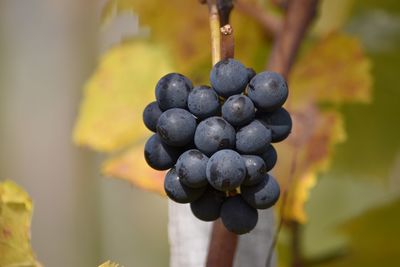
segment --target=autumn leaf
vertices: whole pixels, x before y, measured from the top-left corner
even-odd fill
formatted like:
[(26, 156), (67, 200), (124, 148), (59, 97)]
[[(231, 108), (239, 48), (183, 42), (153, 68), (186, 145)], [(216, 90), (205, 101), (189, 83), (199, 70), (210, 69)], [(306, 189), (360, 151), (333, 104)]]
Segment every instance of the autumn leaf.
[(370, 71), (371, 63), (365, 55), (357, 39), (348, 36), (342, 33), (333, 33), (317, 41), (296, 64), (289, 79), (290, 89), (290, 96), (287, 105), (293, 119), (293, 127), (292, 132), (287, 141), (280, 143), (277, 147), (279, 156), (276, 173), (282, 187), (287, 193), (283, 217), (287, 220), (293, 220), (304, 224), (307, 219), (304, 209), (310, 191), (317, 183), (317, 176), (328, 169), (333, 156), (335, 145), (345, 141), (346, 137), (342, 116), (333, 108), (321, 108), (319, 104), (324, 103), (338, 104), (353, 102), (369, 102), (371, 95), (372, 80)]
[[(102, 12), (102, 19), (103, 23), (109, 21), (119, 14), (126, 12), (134, 12), (140, 19), (140, 26), (150, 28), (151, 39), (168, 47), (176, 64), (176, 71), (185, 73), (196, 83), (207, 83), (211, 66), (211, 45), (208, 15), (208, 10), (206, 5), (202, 5), (197, 1), (190, 1), (172, 0), (168, 1), (150, 0), (109, 0), (105, 5)], [(265, 58), (268, 52), (267, 44), (261, 27), (252, 20), (245, 16), (236, 12), (232, 12), (232, 24), (235, 30), (235, 38), (236, 42), (241, 44), (241, 48), (235, 51), (236, 57), (244, 63), (257, 69), (259, 66), (263, 68), (265, 64)]]
[(289, 79), (291, 88), (290, 96), (289, 100), (291, 104), (297, 106), (310, 101), (317, 102), (341, 103), (352, 102), (361, 102), (368, 103), (371, 99), (372, 78), (371, 73), (371, 63), (364, 53), (360, 43), (358, 39), (347, 35), (343, 33), (332, 33), (318, 41), (296, 64)]
[(31, 246), (30, 237), (30, 228), (32, 213), (32, 201), (26, 192), (15, 183), (9, 180), (0, 183), (0, 266), (11, 266), (40, 267), (41, 265), (36, 260)]
[(74, 140), (76, 144), (87, 146), (96, 150), (109, 152), (121, 149), (132, 143), (145, 138), (149, 133), (142, 122), (142, 111), (147, 104), (154, 100), (154, 89), (157, 82), (162, 76), (171, 71), (170, 61), (167, 51), (160, 46), (144, 41), (137, 40), (123, 43), (113, 48), (102, 57), (96, 70), (84, 87), (84, 98), (82, 102), (77, 122), (74, 131)]
[(277, 177), (283, 190), (288, 192), (284, 214), (284, 218), (288, 220), (295, 220), (302, 223), (306, 222), (306, 215), (303, 207), (308, 199), (310, 189), (317, 183), (317, 175), (328, 169), (333, 151), (335, 145), (345, 140), (345, 134), (342, 119), (339, 113), (332, 111), (327, 111), (321, 112), (315, 104), (311, 104), (299, 110), (290, 110), (292, 116), (293, 124), (292, 133), (286, 141), (277, 145), (278, 152), (278, 163), (274, 170)]
[(155, 170), (148, 166), (144, 158), (144, 144), (140, 144), (134, 146), (121, 154), (110, 159), (104, 163), (102, 167), (102, 171), (105, 175), (125, 179), (129, 181), (133, 184), (139, 188), (150, 191), (165, 195), (164, 188), (164, 178), (165, 172)]

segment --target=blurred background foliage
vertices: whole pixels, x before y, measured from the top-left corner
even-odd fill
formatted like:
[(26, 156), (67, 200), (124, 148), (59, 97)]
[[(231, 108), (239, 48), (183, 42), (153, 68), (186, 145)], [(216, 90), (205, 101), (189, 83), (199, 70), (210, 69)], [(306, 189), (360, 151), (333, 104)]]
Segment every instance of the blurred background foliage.
[[(89, 1), (84, 4), (78, 1), (33, 1), (29, 4), (8, 0), (0, 3), (0, 55), (4, 55), (0, 68), (1, 99), (0, 126), (6, 134), (1, 138), (0, 177), (14, 178), (31, 192), (37, 208), (33, 221), (33, 245), (41, 262), (48, 266), (95, 266), (109, 258), (128, 266), (168, 266), (168, 247), (166, 241), (166, 200), (139, 190), (130, 188), (127, 183), (98, 178), (99, 164), (103, 174), (128, 180), (137, 187), (161, 193), (162, 174), (145, 167), (142, 152), (143, 141), (149, 134), (141, 123), (141, 111), (154, 97), (154, 87), (160, 76), (171, 71), (181, 72), (191, 78), (195, 84), (207, 84), (211, 62), (207, 8), (196, 1), (125, 0)], [(395, 0), (322, 0), (317, 18), (303, 44), (297, 61), (289, 78), (290, 96), (287, 108), (291, 110), (295, 122), (292, 136), (288, 142), (277, 146), (279, 158), (276, 174), (283, 189), (288, 191), (288, 203), (282, 216), (287, 220), (301, 223), (300, 234), (301, 252), (307, 266), (399, 266), (400, 243), (398, 239), (400, 182), (399, 125), (397, 109), (400, 92), (396, 87), (400, 65), (400, 2)], [(272, 42), (271, 35), (255, 20), (240, 9), (232, 13), (236, 45), (235, 57), (258, 72), (265, 69)], [(281, 267), (289, 265), (291, 230), (288, 226), (281, 231), (278, 248)], [(241, 0), (271, 10), (278, 19), (282, 13), (271, 1)], [(98, 157), (73, 147), (69, 136), (73, 129), (74, 142), (104, 153)], [(81, 86), (86, 81), (78, 119), (74, 124)], [(289, 171), (294, 160), (297, 166), (294, 172)], [(54, 33), (60, 34), (61, 41), (55, 41)], [(100, 38), (95, 36), (101, 23)], [(54, 246), (54, 242), (65, 244)]]

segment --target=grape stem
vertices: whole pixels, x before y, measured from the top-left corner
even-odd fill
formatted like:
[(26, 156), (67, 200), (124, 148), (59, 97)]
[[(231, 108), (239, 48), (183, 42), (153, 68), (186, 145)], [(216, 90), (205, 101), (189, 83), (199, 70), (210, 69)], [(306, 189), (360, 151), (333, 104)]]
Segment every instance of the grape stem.
[[(233, 32), (232, 28), (229, 24), (230, 13), (233, 7), (232, 0), (207, 0), (207, 3), (209, 11), (209, 16), (211, 35), (211, 41), (212, 61), (213, 65), (222, 59), (232, 58), (234, 54), (234, 45)], [(206, 267), (232, 267), (237, 245), (238, 239), (237, 235), (228, 231), (225, 227), (220, 219), (219, 219), (213, 223), (212, 230), (206, 263)]]

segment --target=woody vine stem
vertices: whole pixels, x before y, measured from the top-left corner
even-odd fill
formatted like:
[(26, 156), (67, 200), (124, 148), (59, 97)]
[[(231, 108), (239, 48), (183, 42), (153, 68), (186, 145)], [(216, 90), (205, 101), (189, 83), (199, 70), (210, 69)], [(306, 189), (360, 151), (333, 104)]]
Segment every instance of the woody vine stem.
[[(280, 73), (287, 79), (292, 66), (297, 54), (302, 41), (311, 23), (315, 16), (318, 0), (293, 0), (273, 1), (283, 3), (284, 15), (282, 20), (274, 17), (258, 4), (256, 2), (240, 0), (200, 0), (201, 3), (207, 3), (209, 12), (209, 17), (211, 36), (212, 63), (214, 64), (223, 59), (234, 57), (234, 47), (233, 30), (229, 22), (230, 13), (233, 7), (233, 1), (237, 4), (239, 11), (255, 20), (262, 28), (272, 32), (274, 36), (273, 47), (269, 58), (267, 62), (267, 69)], [(219, 219), (213, 225), (206, 266), (209, 267), (232, 267), (238, 239), (237, 235), (227, 231)], [(266, 252), (267, 256), (266, 266), (269, 267), (272, 251), (275, 247), (280, 229), (283, 224), (287, 225), (291, 231), (292, 238), (291, 255), (292, 253), (291, 267), (302, 267), (304, 264), (301, 256), (300, 245), (300, 237), (299, 224), (295, 222), (285, 222), (281, 211), (281, 216), (278, 228), (269, 252)], [(283, 203), (287, 203), (287, 191), (290, 187), (290, 183), (287, 188), (283, 188)], [(296, 166), (297, 157), (293, 156), (293, 166)], [(289, 177), (291, 183), (296, 182)], [(283, 212), (286, 207), (282, 207)]]

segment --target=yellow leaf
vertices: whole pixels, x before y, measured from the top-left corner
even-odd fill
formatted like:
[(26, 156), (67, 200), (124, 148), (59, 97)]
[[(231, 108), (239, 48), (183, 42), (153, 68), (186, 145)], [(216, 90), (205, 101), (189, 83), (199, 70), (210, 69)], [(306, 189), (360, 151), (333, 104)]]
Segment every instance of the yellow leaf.
[(335, 103), (352, 102), (369, 102), (371, 97), (372, 78), (371, 73), (371, 62), (365, 55), (358, 39), (342, 33), (333, 33), (319, 40), (295, 65), (290, 77), (289, 82), (291, 90), (289, 100), (291, 104), (296, 105), (302, 104), (311, 100), (317, 102), (331, 102)]
[(32, 201), (25, 191), (13, 182), (8, 180), (0, 183), (0, 266), (8, 267), (15, 266), (37, 267), (41, 266), (36, 260), (30, 242), (30, 228), (32, 213)]
[(131, 182), (131, 183), (139, 188), (155, 192), (165, 196), (164, 187), (164, 178), (165, 172), (155, 170), (148, 166), (144, 158), (144, 144), (139, 144), (141, 145), (136, 145), (129, 149), (125, 152), (117, 156), (110, 159), (104, 163), (102, 169), (104, 174), (108, 176), (125, 179)]
[(119, 264), (111, 262), (112, 261), (108, 261), (106, 262), (102, 263), (104, 264), (99, 265), (99, 267), (119, 267)]
[(343, 26), (348, 18), (350, 14), (351, 9), (355, 1), (353, 0), (324, 0), (319, 3), (319, 9), (318, 16), (316, 19), (312, 32), (320, 35), (324, 35), (334, 31), (340, 30)]
[(292, 132), (287, 141), (277, 144), (278, 156), (278, 162), (274, 170), (279, 181), (283, 191), (287, 191), (287, 198), (283, 215), (286, 220), (294, 220), (304, 224), (307, 218), (304, 209), (304, 205), (308, 199), (310, 190), (315, 186), (318, 174), (326, 170), (329, 166), (330, 160), (333, 154), (334, 147), (336, 144), (344, 141), (346, 137), (344, 131), (342, 119), (340, 114), (336, 112), (330, 111), (321, 112), (315, 105), (309, 104), (308, 106), (304, 106), (300, 109), (290, 110), (293, 121), (293, 127)]
[[(211, 65), (211, 60), (210, 31), (207, 5), (201, 5), (199, 1), (193, 0), (188, 1), (176, 0), (163, 1), (155, 0), (109, 0), (104, 7), (102, 13), (102, 21), (106, 22), (122, 12), (135, 12), (139, 17), (140, 25), (144, 27), (150, 28), (151, 38), (169, 47), (177, 67), (176, 71), (185, 73), (196, 83), (204, 83), (208, 82)], [(264, 67), (267, 52), (264, 34), (262, 28), (256, 23), (248, 17), (236, 12), (232, 12), (232, 23), (235, 33), (235, 42), (240, 43), (240, 48), (235, 52), (235, 56), (245, 64), (250, 64), (254, 67)], [(256, 66), (252, 62), (258, 61)]]
[(127, 145), (144, 138), (149, 133), (142, 122), (142, 114), (144, 107), (154, 99), (154, 89), (157, 82), (162, 76), (171, 71), (168, 53), (162, 47), (143, 41), (130, 41), (113, 48), (102, 57), (97, 68), (92, 76), (84, 87), (84, 98), (82, 102), (78, 119), (74, 131), (74, 140), (76, 144), (88, 146), (98, 151), (112, 151), (120, 149)]

